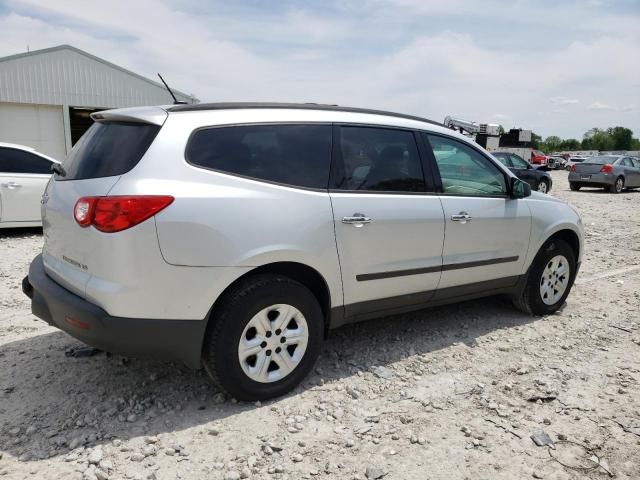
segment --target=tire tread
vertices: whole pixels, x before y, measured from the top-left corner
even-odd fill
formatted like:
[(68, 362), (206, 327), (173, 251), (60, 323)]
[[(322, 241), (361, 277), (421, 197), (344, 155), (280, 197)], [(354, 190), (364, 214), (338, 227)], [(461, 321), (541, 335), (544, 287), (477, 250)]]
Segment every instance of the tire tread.
[(232, 315), (236, 305), (246, 302), (251, 295), (273, 284), (279, 284), (279, 288), (284, 290), (291, 286), (306, 288), (304, 285), (286, 276), (271, 274), (261, 274), (248, 277), (223, 296), (211, 312), (210, 324), (205, 336), (205, 341), (202, 353), (202, 364), (205, 371), (219, 390), (228, 396), (233, 396), (221, 381), (215, 360), (216, 352), (216, 344), (215, 339), (219, 337), (227, 322), (232, 321)]

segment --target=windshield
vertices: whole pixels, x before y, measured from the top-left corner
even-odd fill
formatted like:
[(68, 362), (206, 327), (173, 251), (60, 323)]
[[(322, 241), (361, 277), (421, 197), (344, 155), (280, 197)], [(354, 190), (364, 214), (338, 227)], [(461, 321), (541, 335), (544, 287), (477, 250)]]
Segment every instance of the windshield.
[(595, 156), (590, 158), (586, 161), (583, 163), (596, 164), (601, 164), (599, 165), (607, 164), (611, 164), (615, 163), (618, 159), (620, 157), (614, 156)]

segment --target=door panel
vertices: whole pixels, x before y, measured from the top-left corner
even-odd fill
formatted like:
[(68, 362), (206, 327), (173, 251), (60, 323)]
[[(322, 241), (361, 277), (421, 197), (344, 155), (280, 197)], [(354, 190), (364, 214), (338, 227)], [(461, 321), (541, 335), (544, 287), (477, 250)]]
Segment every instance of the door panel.
[[(338, 193), (333, 191), (330, 195), (333, 208), (337, 242), (343, 281), (345, 305), (420, 292), (432, 291), (437, 288), (440, 277), (444, 231), (442, 207), (438, 196)], [(343, 223), (343, 219), (359, 213), (371, 219), (371, 223)]]
[(5, 222), (37, 222), (41, 221), (40, 201), (50, 175), (10, 174), (0, 174), (0, 196), (2, 199), (2, 211), (0, 221)]
[[(348, 317), (374, 311), (383, 311), (397, 306), (423, 303), (431, 297), (440, 279), (444, 233), (444, 221), (441, 203), (437, 195), (428, 193), (432, 188), (430, 177), (428, 182), (424, 175), (422, 159), (414, 132), (408, 130), (349, 125), (334, 127), (330, 197), (332, 203), (337, 244), (343, 281), (345, 312)], [(404, 298), (385, 301), (380, 300), (400, 296)]]
[[(523, 272), (525, 257), (528, 247), (531, 224), (530, 211), (526, 202), (507, 198), (492, 198), (441, 196), (445, 217), (445, 244), (443, 254), (443, 272), (438, 289), (519, 275)], [(453, 221), (452, 216), (466, 211), (472, 220), (465, 222)]]
[(627, 187), (636, 187), (640, 186), (640, 169), (636, 165), (637, 162), (640, 166), (640, 161), (634, 161), (634, 158), (627, 157), (625, 160), (625, 173), (627, 177)]
[(461, 140), (446, 136), (429, 134), (425, 136), (425, 142), (433, 154), (431, 158), (442, 190), (441, 199), (445, 220), (445, 237), (442, 273), (436, 296), (444, 295), (447, 288), (518, 276), (522, 273), (531, 230), (531, 214), (526, 202), (508, 198), (508, 176), (496, 165), (495, 161), (483, 153), (475, 146)]

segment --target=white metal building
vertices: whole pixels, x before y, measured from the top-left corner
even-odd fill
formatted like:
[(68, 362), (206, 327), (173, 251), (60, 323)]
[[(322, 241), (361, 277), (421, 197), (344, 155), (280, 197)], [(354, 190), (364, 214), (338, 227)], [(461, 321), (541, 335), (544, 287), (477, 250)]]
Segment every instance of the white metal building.
[[(90, 113), (102, 109), (138, 106), (170, 104), (174, 101), (163, 85), (134, 73), (69, 45), (60, 46), (0, 58), (0, 142), (16, 143), (30, 146), (54, 158), (63, 160), (74, 144), (91, 124)], [(196, 104), (198, 99), (171, 88), (178, 100)]]

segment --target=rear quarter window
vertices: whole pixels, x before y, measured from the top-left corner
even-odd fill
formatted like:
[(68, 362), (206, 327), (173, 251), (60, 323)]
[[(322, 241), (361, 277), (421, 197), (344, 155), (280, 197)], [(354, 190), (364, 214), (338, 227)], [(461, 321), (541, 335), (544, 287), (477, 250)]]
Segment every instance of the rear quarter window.
[(187, 146), (185, 155), (188, 162), (195, 166), (250, 178), (301, 187), (327, 190), (328, 184), (331, 154), (331, 126), (314, 124), (300, 125), (288, 124), (284, 125), (254, 125), (204, 128), (194, 131)]
[(78, 180), (122, 175), (136, 166), (155, 138), (161, 126), (139, 123), (111, 122), (97, 122), (91, 126), (72, 150), (63, 164), (66, 174), (63, 178), (56, 174), (56, 180)]

